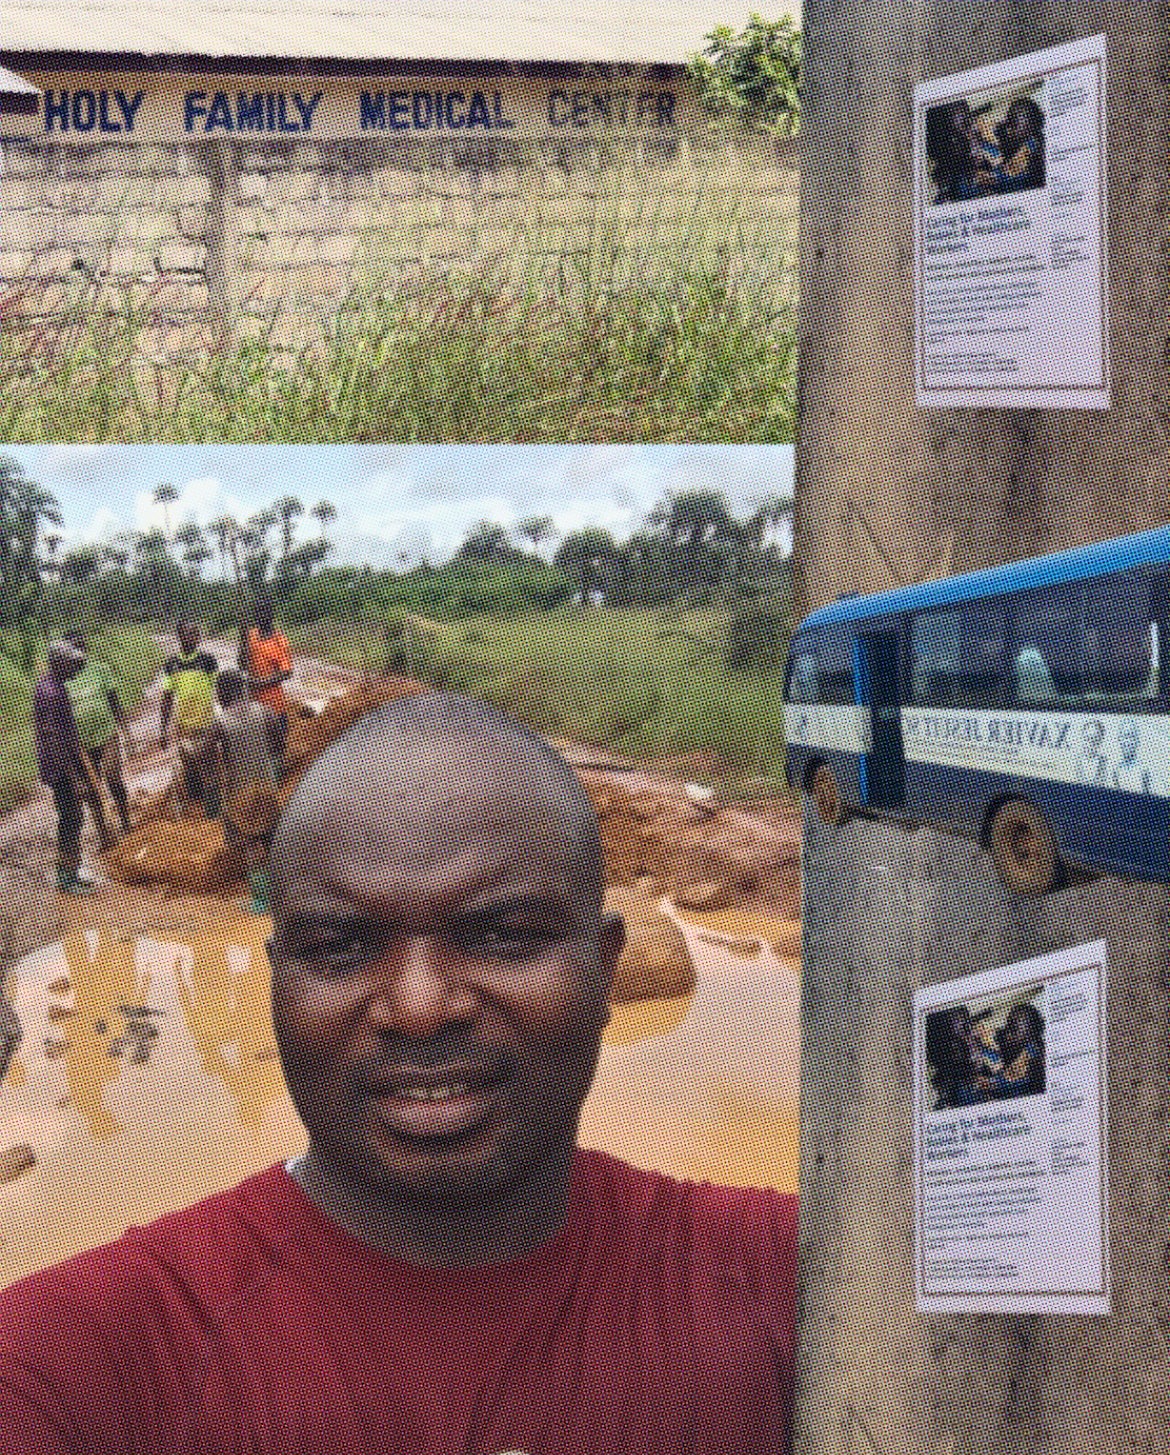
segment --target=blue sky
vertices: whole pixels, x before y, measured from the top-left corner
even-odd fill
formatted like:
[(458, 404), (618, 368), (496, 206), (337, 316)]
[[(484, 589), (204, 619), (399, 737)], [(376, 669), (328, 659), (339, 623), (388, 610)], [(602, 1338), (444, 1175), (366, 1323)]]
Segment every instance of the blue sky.
[[(296, 495), (308, 508), (328, 498), (339, 512), (328, 532), (336, 547), (332, 560), (385, 567), (446, 560), (476, 520), (487, 519), (509, 527), (530, 514), (551, 515), (559, 535), (587, 525), (603, 526), (622, 540), (641, 524), (648, 510), (667, 492), (695, 488), (723, 489), (736, 514), (746, 515), (766, 496), (792, 494), (793, 454), (791, 446), (123, 446), (6, 446), (2, 453), (19, 461), (26, 474), (57, 497), (65, 520), (63, 549), (164, 523), (161, 509), (151, 501), (155, 486), (166, 481), (180, 492), (171, 509), (171, 527), (190, 517), (202, 525), (224, 512), (242, 520), (284, 494)], [(300, 523), (298, 540), (318, 532), (318, 525), (306, 515)]]

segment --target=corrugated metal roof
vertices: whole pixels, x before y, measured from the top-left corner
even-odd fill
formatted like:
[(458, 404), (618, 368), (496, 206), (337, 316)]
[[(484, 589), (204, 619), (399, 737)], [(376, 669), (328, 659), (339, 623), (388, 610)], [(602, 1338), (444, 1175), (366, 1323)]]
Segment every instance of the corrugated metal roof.
[[(759, 0), (655, 0), (644, 7), (618, 0), (462, 0), (453, 8), (436, 0), (405, 0), (397, 6), (385, 0), (214, 0), (207, 4), (178, 3), (174, 0), (3, 0), (0, 55), (47, 52), (274, 59), (509, 61), (518, 62), (681, 63), (702, 47), (704, 37), (716, 24), (742, 25)], [(780, 9), (799, 14), (798, 6), (784, 5)]]

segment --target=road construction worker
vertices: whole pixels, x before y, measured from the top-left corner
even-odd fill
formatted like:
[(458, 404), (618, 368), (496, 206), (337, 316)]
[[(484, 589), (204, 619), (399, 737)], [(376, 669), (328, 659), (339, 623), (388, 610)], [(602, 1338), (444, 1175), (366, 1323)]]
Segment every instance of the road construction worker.
[(66, 683), (81, 744), (91, 764), (95, 781), (106, 783), (116, 805), (123, 833), (130, 831), (128, 797), (123, 775), (122, 736), (130, 731), (127, 717), (118, 695), (112, 671), (108, 664), (89, 654), (85, 637), (79, 630), (65, 634), (67, 639), (85, 656), (84, 664)]
[(175, 628), (180, 650), (165, 662), (160, 731), (162, 747), (168, 746), (173, 732), (182, 767), (183, 788), (189, 804), (201, 803), (208, 817), (215, 817), (219, 810), (219, 795), (209, 741), (214, 719), (214, 695), (217, 666), (215, 658), (200, 648), (200, 630), (194, 622), (182, 621)]

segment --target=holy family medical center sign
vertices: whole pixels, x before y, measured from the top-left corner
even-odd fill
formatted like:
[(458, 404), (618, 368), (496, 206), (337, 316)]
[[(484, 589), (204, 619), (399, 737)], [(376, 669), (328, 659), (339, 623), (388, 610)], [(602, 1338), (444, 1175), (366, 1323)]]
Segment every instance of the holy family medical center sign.
[(18, 135), (47, 142), (82, 144), (117, 142), (176, 143), (215, 140), (319, 141), (419, 136), (595, 138), (619, 135), (666, 138), (681, 133), (691, 106), (682, 78), (661, 67), (626, 75), (494, 75), (489, 68), (465, 74), (462, 67), (453, 76), (308, 77), (133, 74), (125, 71), (40, 73), (22, 68), (21, 75), (42, 92), (36, 113), (0, 117), (0, 135)]

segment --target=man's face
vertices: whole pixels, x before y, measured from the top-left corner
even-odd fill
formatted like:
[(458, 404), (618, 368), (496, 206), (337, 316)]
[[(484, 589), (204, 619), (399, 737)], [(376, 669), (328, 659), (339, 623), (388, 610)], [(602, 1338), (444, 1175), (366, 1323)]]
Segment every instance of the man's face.
[(1009, 109), (1005, 117), (1005, 135), (1011, 143), (1018, 145), (1028, 138), (1031, 130), (1027, 108), (1014, 103)]
[(503, 1193), (543, 1167), (566, 1162), (575, 1142), (579, 1110), (595, 1070), (612, 972), (621, 943), (620, 922), (599, 931), (596, 907), (581, 898), (579, 868), (546, 811), (456, 771), (424, 789), (388, 792), (361, 769), (317, 819), (292, 831), (275, 883), (273, 1021), (290, 1092), (318, 1153), (386, 1197), (416, 1202), (467, 1204)]
[(182, 624), (177, 629), (177, 636), (182, 652), (187, 655), (195, 651), (199, 643), (199, 630), (194, 624)]
[(1004, 1058), (1010, 1058), (1014, 1056), (1027, 1045), (1029, 1037), (1029, 1019), (1025, 1011), (1017, 1007), (1008, 1013), (1004, 1026)]

